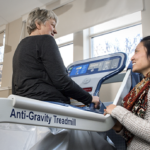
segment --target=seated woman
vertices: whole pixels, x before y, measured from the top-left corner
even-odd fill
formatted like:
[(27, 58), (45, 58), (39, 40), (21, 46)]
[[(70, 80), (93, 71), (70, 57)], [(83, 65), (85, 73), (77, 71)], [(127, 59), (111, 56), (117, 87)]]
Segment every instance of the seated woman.
[(28, 17), (27, 24), (27, 29), (29, 36), (23, 39), (19, 44), (14, 54), (13, 61), (13, 69), (12, 90), (12, 94), (18, 95), (43, 101), (52, 101), (65, 103), (70, 104), (70, 97), (79, 101), (87, 105), (91, 103), (91, 102), (95, 103), (96, 108), (99, 104), (99, 97), (95, 96), (92, 97), (89, 93), (85, 91), (72, 80), (68, 75), (67, 69), (65, 67), (58, 48), (55, 41), (53, 37), (57, 32), (55, 27), (57, 23), (57, 16), (51, 11), (45, 9), (41, 9), (37, 8), (30, 13)]
[[(57, 16), (51, 11), (45, 9), (41, 9), (37, 8), (31, 12), (28, 17), (27, 24), (27, 28), (29, 36), (23, 39), (19, 44), (14, 54), (13, 61), (13, 68), (12, 91), (13, 94), (43, 101), (52, 101), (65, 103), (70, 104), (70, 97), (79, 101), (87, 105), (91, 103), (91, 102), (95, 103), (96, 108), (99, 104), (99, 97), (95, 96), (92, 96), (75, 83), (68, 75), (67, 69), (65, 67), (62, 59), (57, 45), (53, 37), (57, 33), (56, 28), (57, 20)], [(110, 150), (115, 149), (110, 145), (109, 145), (104, 135), (95, 132), (90, 134), (86, 131), (81, 131), (60, 129), (50, 128), (51, 132), (48, 136), (48, 139), (54, 139), (52, 140), (48, 140), (44, 139), (32, 148), (32, 150), (44, 149), (43, 147), (48, 144), (48, 149), (69, 149), (73, 150), (80, 149), (82, 146), (82, 149), (103, 149)], [(61, 148), (63, 144), (67, 148)]]
[(137, 72), (143, 74), (144, 76), (143, 80), (134, 87), (127, 95), (123, 100), (122, 102), (122, 106), (110, 105), (104, 111), (104, 115), (109, 114), (113, 117), (117, 119), (118, 121), (114, 127), (113, 128), (117, 133), (122, 135), (125, 139), (127, 143), (127, 149), (130, 150), (146, 150), (150, 149), (150, 36), (143, 38), (136, 48), (135, 53), (131, 59), (133, 66), (132, 72)]

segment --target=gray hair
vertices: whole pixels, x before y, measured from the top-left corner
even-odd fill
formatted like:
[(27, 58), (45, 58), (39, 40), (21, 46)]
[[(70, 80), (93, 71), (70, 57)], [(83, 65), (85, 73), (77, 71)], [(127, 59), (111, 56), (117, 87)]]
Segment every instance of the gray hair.
[(36, 8), (34, 10), (29, 13), (27, 21), (27, 31), (29, 34), (29, 35), (37, 28), (35, 22), (37, 22), (39, 24), (43, 23), (44, 24), (47, 20), (52, 19), (54, 19), (56, 22), (57, 25), (58, 19), (56, 15), (53, 11), (44, 9)]

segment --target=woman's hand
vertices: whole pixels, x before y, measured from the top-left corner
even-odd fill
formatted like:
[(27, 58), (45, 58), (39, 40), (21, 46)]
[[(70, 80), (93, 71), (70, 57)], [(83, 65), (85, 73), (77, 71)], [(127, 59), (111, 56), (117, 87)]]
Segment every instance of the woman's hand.
[(98, 107), (100, 103), (99, 98), (98, 96), (92, 96), (92, 103), (96, 104), (95, 105), (95, 109), (96, 108)]
[[(104, 115), (109, 114), (111, 114), (112, 110), (117, 106), (113, 104), (110, 105), (105, 108), (107, 109), (104, 109)], [(122, 129), (123, 128), (122, 124), (118, 121), (117, 121), (113, 128), (116, 132), (120, 132)]]
[(112, 110), (117, 106), (113, 104), (110, 105), (105, 108), (107, 109), (104, 109), (104, 115), (109, 114), (111, 114)]

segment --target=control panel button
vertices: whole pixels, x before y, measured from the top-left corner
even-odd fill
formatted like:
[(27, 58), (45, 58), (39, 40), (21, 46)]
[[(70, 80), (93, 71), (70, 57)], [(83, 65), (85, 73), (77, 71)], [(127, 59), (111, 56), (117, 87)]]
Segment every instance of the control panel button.
[(85, 78), (82, 83), (85, 84), (89, 83), (91, 80), (91, 78)]

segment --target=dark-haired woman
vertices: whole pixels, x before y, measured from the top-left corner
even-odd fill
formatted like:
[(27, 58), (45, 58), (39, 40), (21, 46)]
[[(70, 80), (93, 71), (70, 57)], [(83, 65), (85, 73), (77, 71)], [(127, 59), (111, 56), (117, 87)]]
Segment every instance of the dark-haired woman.
[(134, 87), (123, 100), (122, 102), (122, 106), (110, 105), (103, 111), (105, 111), (104, 115), (109, 114), (113, 117), (117, 119), (118, 121), (114, 127), (113, 128), (113, 129), (124, 137), (127, 143), (127, 149), (130, 150), (149, 150), (150, 148), (150, 36), (143, 38), (136, 48), (133, 56), (131, 59), (133, 66), (132, 72), (137, 72), (143, 74), (144, 76), (143, 80)]

